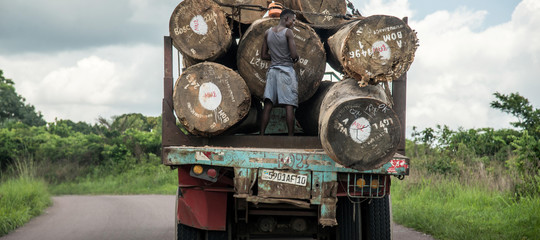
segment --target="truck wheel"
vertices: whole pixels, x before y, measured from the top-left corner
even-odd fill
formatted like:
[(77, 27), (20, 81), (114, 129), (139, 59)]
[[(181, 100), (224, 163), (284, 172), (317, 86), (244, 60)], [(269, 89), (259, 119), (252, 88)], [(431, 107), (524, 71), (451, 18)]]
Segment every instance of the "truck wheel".
[(201, 239), (201, 230), (184, 225), (180, 223), (178, 223), (177, 226), (177, 232), (176, 230), (177, 236), (176, 240), (197, 240)]
[(207, 240), (225, 240), (229, 239), (227, 231), (207, 231)]
[(383, 198), (377, 198), (365, 201), (361, 204), (362, 220), (362, 227), (363, 231), (362, 233), (363, 239), (376, 240), (391, 240), (391, 224), (389, 200), (389, 196), (388, 195)]
[(338, 223), (336, 231), (338, 240), (358, 240), (362, 239), (362, 227), (361, 208), (361, 204), (353, 202), (347, 197), (343, 197), (338, 200), (337, 204), (336, 217)]

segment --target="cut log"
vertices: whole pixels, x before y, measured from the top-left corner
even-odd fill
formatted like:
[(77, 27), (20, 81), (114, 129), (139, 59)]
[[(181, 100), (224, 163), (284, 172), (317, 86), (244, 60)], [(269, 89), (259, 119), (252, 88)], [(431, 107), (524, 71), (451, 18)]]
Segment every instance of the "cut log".
[[(293, 29), (295, 43), (300, 60), (294, 64), (298, 82), (298, 94), (299, 102), (302, 102), (310, 98), (316, 91), (324, 75), (326, 63), (325, 51), (320, 39), (312, 28), (306, 24), (297, 21)], [(252, 94), (261, 99), (262, 99), (266, 82), (266, 73), (270, 65), (270, 61), (261, 60), (260, 51), (266, 30), (278, 24), (279, 18), (264, 18), (254, 22), (243, 36), (239, 44), (237, 55), (237, 61), (239, 73), (245, 80)]]
[(322, 29), (332, 28), (343, 23), (345, 20), (337, 15), (345, 15), (347, 11), (346, 2), (343, 0), (292, 0), (297, 2), (291, 6), (296, 7), (294, 10), (302, 11), (302, 15), (297, 17), (303, 20), (310, 24), (313, 28), (324, 28)]
[(261, 120), (262, 116), (262, 103), (258, 100), (256, 98), (252, 98), (251, 106), (246, 117), (223, 133), (221, 135), (247, 134), (255, 133), (260, 131)]
[(335, 69), (361, 82), (362, 85), (395, 80), (408, 70), (413, 61), (418, 41), (416, 34), (404, 21), (396, 17), (380, 15), (374, 15), (358, 21), (354, 21), (344, 26), (328, 39), (328, 56), (329, 64)]
[[(250, 24), (254, 22), (254, 21), (263, 17), (267, 11), (258, 9), (257, 6), (264, 8), (268, 7), (268, 0), (216, 0), (221, 3), (221, 6), (225, 13), (227, 13), (234, 21), (239, 22), (243, 24)], [(232, 5), (241, 7), (236, 8), (230, 6)], [(247, 5), (255, 6), (254, 7), (246, 6)]]
[[(234, 40), (226, 53), (216, 59), (212, 61), (223, 65), (233, 70), (237, 70), (236, 57), (236, 53), (238, 48), (238, 44)], [(204, 61), (202, 61), (196, 60), (188, 56), (183, 54), (182, 57), (182, 64), (183, 68), (186, 68), (202, 62)]]
[(386, 163), (393, 157), (399, 143), (401, 134), (401, 125), (395, 112), (390, 108), (386, 94), (381, 85), (369, 85), (365, 87), (360, 87), (355, 79), (347, 79), (333, 85), (327, 93), (320, 108), (319, 124), (320, 140), (324, 150), (333, 160), (342, 165), (361, 171), (375, 169)]
[(317, 91), (311, 98), (304, 102), (299, 105), (295, 112), (295, 116), (304, 133), (307, 135), (316, 136), (318, 135), (318, 129), (320, 109), (323, 100), (327, 93), (330, 88), (335, 82), (326, 81), (322, 81)]
[(169, 26), (170, 35), (173, 40), (173, 44), (182, 54), (199, 61), (207, 60), (211, 61), (223, 55), (229, 48), (232, 42), (231, 31), (227, 23), (227, 19), (222, 9), (216, 3), (211, 0), (186, 0), (181, 2), (177, 6), (173, 12), (170, 19)]
[(247, 86), (241, 76), (232, 70), (220, 64), (209, 62), (204, 62), (192, 66), (188, 68), (181, 74), (176, 83), (173, 95), (174, 110), (179, 120), (191, 134), (205, 136), (212, 136), (220, 134), (243, 119), (250, 110), (251, 96)]

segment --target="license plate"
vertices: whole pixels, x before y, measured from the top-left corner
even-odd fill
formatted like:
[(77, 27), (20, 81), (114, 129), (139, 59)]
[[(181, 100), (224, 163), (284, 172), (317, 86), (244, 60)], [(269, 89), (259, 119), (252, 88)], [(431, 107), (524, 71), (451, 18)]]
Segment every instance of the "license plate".
[(302, 186), (306, 186), (307, 184), (307, 175), (303, 175), (272, 170), (262, 170), (262, 174), (261, 176), (262, 180), (264, 180), (283, 183), (297, 185)]

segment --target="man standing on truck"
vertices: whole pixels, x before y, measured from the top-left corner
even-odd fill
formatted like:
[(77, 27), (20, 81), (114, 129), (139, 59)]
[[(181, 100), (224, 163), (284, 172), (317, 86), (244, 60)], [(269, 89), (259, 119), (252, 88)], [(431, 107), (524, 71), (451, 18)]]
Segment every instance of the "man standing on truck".
[(293, 65), (299, 58), (296, 49), (293, 33), (291, 29), (296, 21), (296, 15), (291, 9), (286, 9), (281, 12), (279, 24), (267, 30), (265, 34), (261, 50), (261, 58), (264, 60), (271, 60), (271, 64), (267, 72), (266, 84), (264, 94), (264, 108), (261, 125), (260, 134), (263, 136), (269, 120), (271, 110), (274, 104), (285, 105), (286, 111), (286, 120), (288, 128), (288, 135), (291, 136), (294, 134), (294, 108), (298, 106), (298, 84), (295, 71)]

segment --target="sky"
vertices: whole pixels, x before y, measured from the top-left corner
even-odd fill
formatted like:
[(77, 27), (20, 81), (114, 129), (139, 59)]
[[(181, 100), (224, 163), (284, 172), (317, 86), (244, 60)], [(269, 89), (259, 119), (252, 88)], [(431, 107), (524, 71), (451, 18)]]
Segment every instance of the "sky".
[[(169, 19), (179, 0), (119, 0), (112, 1), (98, 0), (91, 1), (71, 0), (34, 0), (18, 1), (0, 0), (0, 67), (5, 77), (13, 80), (18, 93), (44, 115), (45, 120), (65, 119), (95, 123), (100, 116), (108, 118), (126, 113), (141, 113), (148, 116), (158, 116), (161, 112), (161, 100), (163, 96), (163, 37), (169, 33)], [(528, 99), (535, 108), (540, 107), (540, 0), (450, 0), (353, 0), (354, 6), (365, 16), (381, 14), (409, 18), (409, 26), (417, 32), (420, 44), (408, 74), (407, 91), (407, 130), (415, 126), (421, 129), (447, 124), (451, 129), (484, 127), (507, 128), (515, 118), (490, 107), (490, 102), (495, 100), (493, 93), (498, 92), (505, 94), (517, 92)]]

